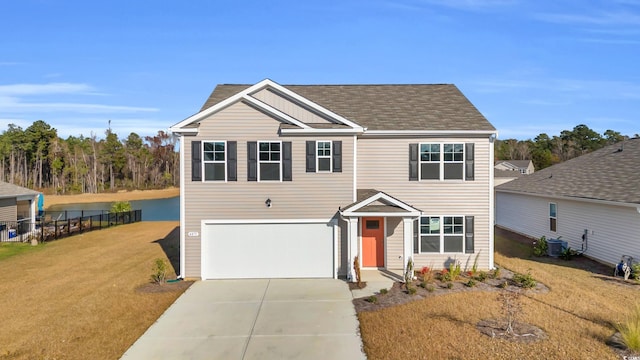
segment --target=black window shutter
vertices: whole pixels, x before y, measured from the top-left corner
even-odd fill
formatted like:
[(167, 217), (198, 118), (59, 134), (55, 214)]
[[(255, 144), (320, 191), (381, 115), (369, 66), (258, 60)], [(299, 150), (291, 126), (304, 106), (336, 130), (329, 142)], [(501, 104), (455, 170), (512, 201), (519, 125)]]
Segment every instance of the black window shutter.
[(418, 144), (416, 143), (414, 144), (409, 144), (409, 180), (412, 181), (418, 181)]
[(465, 253), (469, 254), (474, 253), (474, 216), (466, 216), (465, 219)]
[(227, 150), (226, 148), (227, 156), (227, 181), (237, 181), (237, 141), (227, 141)]
[(333, 172), (342, 172), (342, 141), (333, 141), (332, 147), (333, 153), (332, 155), (333, 159)]
[(466, 175), (465, 176), (465, 180), (470, 181), (474, 180), (474, 143), (466, 143), (465, 146), (465, 167), (466, 167), (465, 171)]
[(316, 172), (316, 142), (314, 141), (306, 141), (306, 172)]
[(201, 141), (192, 141), (191, 146), (192, 144), (192, 152), (191, 156), (192, 164), (192, 181), (202, 181), (202, 162)]
[(282, 158), (283, 159), (282, 166), (282, 177), (283, 181), (292, 181), (292, 142), (282, 142), (282, 149), (283, 153)]
[(257, 142), (247, 142), (247, 181), (257, 181)]
[(413, 223), (413, 253), (418, 255), (419, 251), (419, 244), (420, 236), (419, 232), (420, 232), (419, 224), (419, 220), (415, 220)]

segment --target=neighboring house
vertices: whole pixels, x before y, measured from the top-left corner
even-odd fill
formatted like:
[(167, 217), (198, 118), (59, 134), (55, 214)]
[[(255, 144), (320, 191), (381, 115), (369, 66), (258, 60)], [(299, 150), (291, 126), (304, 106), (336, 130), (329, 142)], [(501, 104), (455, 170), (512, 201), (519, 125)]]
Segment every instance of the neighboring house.
[(8, 183), (0, 181), (0, 241), (5, 241), (33, 228), (36, 216), (36, 206), (37, 198), (39, 193), (35, 191)]
[(498, 160), (495, 164), (495, 170), (511, 171), (515, 171), (521, 174), (526, 175), (532, 174), (535, 170), (532, 160)]
[(584, 251), (585, 255), (605, 263), (614, 264), (620, 261), (621, 255), (629, 255), (640, 260), (640, 139), (634, 138), (552, 166), (496, 187), (496, 223), (501, 227), (536, 238), (543, 236), (550, 238), (562, 237), (573, 250)]
[(534, 166), (531, 160), (497, 160), (494, 167), (494, 187), (502, 184), (516, 179), (523, 175), (527, 175), (533, 173), (535, 170)]
[(191, 278), (347, 277), (355, 281), (353, 263), (358, 256), (362, 268), (376, 268), (402, 271), (410, 258), (419, 266), (444, 267), (454, 260), (470, 268), (477, 257), (479, 269), (493, 268), (493, 142), (497, 131), (454, 85), (280, 85), (268, 79), (253, 85), (218, 85), (198, 113), (172, 126), (170, 130), (180, 136), (181, 176), (181, 276)]

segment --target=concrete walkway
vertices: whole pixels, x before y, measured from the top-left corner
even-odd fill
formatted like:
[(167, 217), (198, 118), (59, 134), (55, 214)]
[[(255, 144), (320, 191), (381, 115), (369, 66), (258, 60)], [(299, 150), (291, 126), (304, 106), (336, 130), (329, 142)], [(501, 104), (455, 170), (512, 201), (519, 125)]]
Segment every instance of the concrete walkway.
[(121, 359), (245, 359), (367, 359), (361, 349), (362, 343), (359, 333), (359, 325), (352, 302), (352, 296), (345, 281), (330, 279), (258, 279), (254, 280), (221, 280), (196, 282), (162, 315), (124, 355)]
[(354, 299), (357, 298), (368, 297), (372, 295), (378, 295), (381, 289), (391, 289), (394, 283), (399, 281), (403, 281), (403, 275), (387, 270), (361, 270), (362, 281), (366, 282), (366, 287), (362, 289), (355, 289), (351, 291)]

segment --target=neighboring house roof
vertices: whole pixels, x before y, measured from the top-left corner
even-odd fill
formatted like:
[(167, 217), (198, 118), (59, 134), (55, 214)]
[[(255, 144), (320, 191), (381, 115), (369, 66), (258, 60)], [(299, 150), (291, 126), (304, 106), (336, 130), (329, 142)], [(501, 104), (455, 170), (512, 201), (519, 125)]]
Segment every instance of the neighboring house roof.
[(33, 190), (5, 182), (0, 181), (0, 198), (9, 198), (23, 196), (34, 196), (39, 194), (38, 192)]
[(531, 160), (500, 160), (495, 162), (497, 163), (495, 165), (505, 164), (504, 163), (510, 164), (518, 168), (526, 168), (531, 164)]
[[(415, 84), (413, 85), (284, 85), (283, 87), (325, 108), (370, 130), (424, 130), (445, 131), (449, 130), (472, 131), (494, 131), (496, 130), (468, 99), (453, 84)], [(216, 87), (201, 109), (203, 111), (228, 98), (250, 87), (251, 85), (222, 84)]]
[(494, 169), (494, 177), (503, 178), (515, 178), (523, 176), (525, 174), (520, 173), (519, 171), (507, 170)]
[(634, 138), (552, 166), (496, 187), (496, 191), (543, 195), (553, 197), (567, 197), (628, 203), (640, 204), (640, 138)]

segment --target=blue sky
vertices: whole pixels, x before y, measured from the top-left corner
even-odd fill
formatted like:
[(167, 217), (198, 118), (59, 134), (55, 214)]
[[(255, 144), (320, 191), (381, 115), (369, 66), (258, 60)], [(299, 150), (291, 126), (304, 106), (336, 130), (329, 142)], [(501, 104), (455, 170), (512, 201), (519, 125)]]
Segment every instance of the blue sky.
[(553, 135), (582, 123), (601, 133), (610, 128), (630, 136), (640, 132), (640, 0), (559, 1), (480, 0), (258, 1), (99, 1), (0, 0), (0, 132), (11, 122), (26, 128), (40, 118), (57, 129), (60, 136), (96, 134), (100, 138), (109, 124), (123, 138), (131, 132), (150, 136), (197, 112), (217, 83), (255, 83), (267, 77), (281, 84), (390, 83), (455, 83), (500, 132), (499, 138), (532, 138), (543, 132)]

